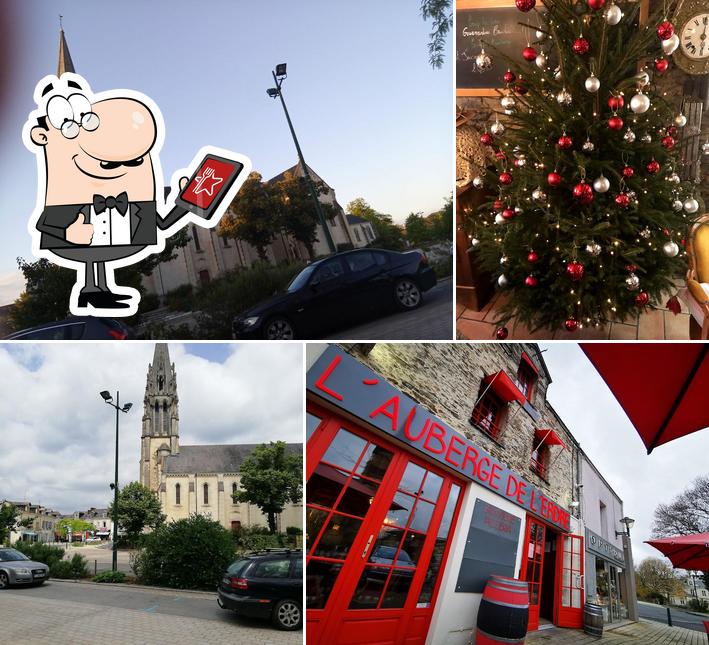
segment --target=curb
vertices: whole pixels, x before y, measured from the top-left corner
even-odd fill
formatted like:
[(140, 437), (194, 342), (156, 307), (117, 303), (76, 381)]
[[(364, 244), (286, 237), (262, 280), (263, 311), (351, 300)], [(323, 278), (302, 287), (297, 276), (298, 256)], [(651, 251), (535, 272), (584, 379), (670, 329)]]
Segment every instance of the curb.
[(122, 583), (103, 583), (93, 582), (89, 580), (73, 580), (50, 578), (48, 582), (54, 583), (75, 584), (114, 588), (125, 589), (133, 589), (139, 591), (159, 591), (169, 593), (180, 593), (196, 595), (201, 595), (205, 597), (213, 598), (217, 595), (216, 591), (213, 592), (201, 590), (177, 589), (174, 588)]

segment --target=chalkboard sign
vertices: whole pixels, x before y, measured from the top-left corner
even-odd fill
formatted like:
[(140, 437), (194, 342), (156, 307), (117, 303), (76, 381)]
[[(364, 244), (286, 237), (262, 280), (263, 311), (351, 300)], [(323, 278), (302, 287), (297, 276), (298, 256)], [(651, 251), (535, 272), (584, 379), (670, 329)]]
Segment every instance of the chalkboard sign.
[[(534, 33), (537, 27), (534, 15), (530, 19), (530, 30), (526, 26), (527, 16), (519, 11), (514, 5), (500, 7), (468, 8), (469, 3), (459, 2), (456, 14), (457, 21), (456, 32), (456, 83), (458, 95), (495, 95), (494, 88), (504, 87), (503, 75), (509, 66), (507, 61), (488, 45), (491, 45), (511, 58), (521, 61), (521, 53), (530, 40), (535, 40)], [(481, 41), (487, 45), (485, 51), (491, 58), (492, 66), (489, 70), (480, 72), (474, 60), (481, 50)]]
[(521, 519), (477, 498), (475, 504), (456, 585), (455, 592), (482, 592), (489, 577), (495, 575), (514, 577), (517, 549), (521, 524)]

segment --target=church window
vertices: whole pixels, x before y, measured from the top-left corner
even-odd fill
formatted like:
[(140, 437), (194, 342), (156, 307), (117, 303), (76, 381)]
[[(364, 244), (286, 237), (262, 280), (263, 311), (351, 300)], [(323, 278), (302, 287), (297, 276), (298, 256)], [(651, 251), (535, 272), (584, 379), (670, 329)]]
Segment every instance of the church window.
[(200, 252), (201, 250), (200, 242), (197, 227), (193, 225), (192, 228), (193, 239), (195, 244), (195, 247), (196, 251)]
[(203, 486), (203, 502), (205, 505), (209, 504), (209, 489), (208, 484), (205, 483)]
[(169, 432), (169, 419), (167, 413), (167, 404), (165, 401), (163, 404), (163, 434), (168, 436)]
[(181, 502), (181, 487), (179, 483), (175, 485), (175, 504), (180, 506)]
[[(232, 486), (232, 496), (234, 495), (238, 492), (237, 491), (238, 488), (236, 483), (233, 483)], [(232, 497), (233, 503), (238, 503)]]

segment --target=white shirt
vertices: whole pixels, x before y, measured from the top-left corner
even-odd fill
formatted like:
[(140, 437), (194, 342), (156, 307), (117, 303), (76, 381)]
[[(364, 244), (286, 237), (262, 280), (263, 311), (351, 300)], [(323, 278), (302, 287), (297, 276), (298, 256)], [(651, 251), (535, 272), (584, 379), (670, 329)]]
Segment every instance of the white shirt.
[(91, 210), (91, 217), (90, 221), (94, 227), (92, 240), (90, 246), (130, 245), (131, 241), (130, 210), (130, 203), (127, 210), (123, 216), (117, 208), (107, 209), (97, 215), (92, 205)]

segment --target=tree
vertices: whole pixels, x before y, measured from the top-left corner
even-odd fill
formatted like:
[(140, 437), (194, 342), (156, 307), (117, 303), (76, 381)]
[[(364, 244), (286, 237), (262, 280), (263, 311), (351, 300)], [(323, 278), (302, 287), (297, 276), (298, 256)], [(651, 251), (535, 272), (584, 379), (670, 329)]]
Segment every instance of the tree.
[[(166, 517), (162, 513), (161, 506), (156, 494), (138, 482), (131, 482), (120, 490), (118, 496), (118, 525), (125, 531), (127, 542), (132, 545), (137, 544), (138, 538), (145, 528), (155, 529), (164, 523)], [(108, 509), (108, 515), (113, 518), (113, 502)]]
[(427, 219), (423, 217), (422, 212), (410, 213), (405, 221), (406, 237), (414, 246), (420, 246), (422, 243), (431, 239), (431, 232)]
[(0, 506), (0, 546), (9, 540), (11, 532), (21, 527), (29, 527), (33, 521), (30, 518), (20, 519), (20, 512), (18, 508), (11, 504), (5, 503)]
[(430, 34), (430, 38), (428, 46), (429, 54), (429, 61), (432, 67), (437, 68), (441, 67), (445, 58), (445, 48), (447, 36), (453, 25), (453, 19), (451, 5), (451, 0), (421, 0), (421, 13), (424, 20), (432, 19), (433, 25), (433, 29)]
[(453, 199), (451, 194), (450, 196), (446, 198), (443, 209), (436, 214), (433, 223), (433, 238), (439, 240), (448, 240), (452, 241), (453, 237)]
[[(509, 81), (501, 102), (507, 118), (500, 111), (480, 142), (495, 149), (495, 164), (483, 179), (492, 197), (468, 216), (466, 224), (482, 268), (494, 274), (508, 296), (497, 321), (501, 325), (515, 318), (529, 327), (576, 330), (580, 324), (600, 324), (633, 318), (650, 303), (663, 305), (668, 294), (675, 291), (674, 281), (686, 270), (686, 257), (680, 246), (690, 222), (682, 212), (695, 213), (700, 206), (691, 199), (692, 187), (674, 174), (680, 167), (676, 110), (637, 71), (637, 64), (664, 57), (655, 29), (663, 15), (657, 12), (644, 27), (638, 27), (639, 4), (624, 0), (615, 6), (624, 13), (618, 25), (609, 24), (603, 13), (573, 0), (543, 0), (544, 11), (538, 11), (532, 21), (543, 37), (524, 53), (538, 64), (510, 62)], [(491, 46), (490, 54), (507, 58)]]
[(278, 229), (278, 203), (272, 187), (262, 181), (262, 176), (257, 172), (251, 172), (220, 222), (218, 230), (220, 235), (234, 239), (241, 239), (252, 245), (256, 249), (260, 259), (265, 262), (267, 258), (266, 249), (273, 240)]
[(645, 558), (636, 569), (636, 577), (637, 581), (638, 595), (647, 599), (665, 599), (671, 596), (683, 595), (683, 588), (673, 569), (659, 558)]
[(95, 528), (92, 523), (79, 519), (71, 518), (65, 518), (56, 523), (56, 531), (61, 534), (65, 535), (70, 541), (73, 534), (78, 533), (82, 533), (88, 531), (93, 531)]
[(353, 215), (363, 218), (371, 223), (376, 234), (376, 238), (375, 243), (378, 248), (400, 251), (405, 248), (404, 238), (401, 227), (393, 223), (391, 215), (379, 213), (374, 209), (362, 198), (356, 198), (347, 205), (347, 212)]
[(253, 504), (259, 507), (263, 513), (267, 515), (270, 534), (276, 533), (276, 521), (275, 516), (283, 511), (286, 504), (290, 503), (297, 504), (302, 500), (302, 483), (303, 473), (302, 454), (288, 451), (285, 442), (280, 441), (260, 445), (245, 459), (240, 468), (240, 489), (232, 497), (237, 502)]
[(654, 537), (668, 537), (676, 535), (686, 535), (698, 533), (709, 532), (709, 476), (701, 476), (694, 480), (691, 486), (678, 495), (668, 504), (659, 504), (655, 510), (653, 529)]

